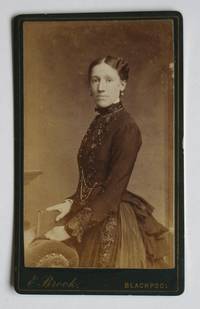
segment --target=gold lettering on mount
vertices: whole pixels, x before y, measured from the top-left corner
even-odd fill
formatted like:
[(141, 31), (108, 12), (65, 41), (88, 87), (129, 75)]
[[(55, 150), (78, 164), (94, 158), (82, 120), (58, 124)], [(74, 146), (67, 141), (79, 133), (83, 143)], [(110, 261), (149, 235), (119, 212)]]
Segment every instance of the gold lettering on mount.
[(30, 288), (35, 288), (54, 289), (78, 289), (79, 287), (79, 285), (77, 281), (77, 278), (73, 278), (70, 280), (57, 280), (51, 275), (44, 276), (41, 278), (38, 276), (34, 274), (31, 279), (27, 282), (27, 287)]
[(74, 278), (70, 281), (64, 281), (58, 280), (60, 281), (55, 280), (53, 276), (51, 275), (47, 277), (46, 277), (44, 281), (42, 282), (41, 287), (44, 288), (48, 289), (49, 288), (68, 288), (70, 289), (77, 288), (79, 287), (76, 278)]
[(125, 281), (124, 284), (124, 288), (127, 289), (151, 289), (149, 290), (154, 289), (166, 289), (168, 288), (168, 284), (165, 282), (133, 282)]

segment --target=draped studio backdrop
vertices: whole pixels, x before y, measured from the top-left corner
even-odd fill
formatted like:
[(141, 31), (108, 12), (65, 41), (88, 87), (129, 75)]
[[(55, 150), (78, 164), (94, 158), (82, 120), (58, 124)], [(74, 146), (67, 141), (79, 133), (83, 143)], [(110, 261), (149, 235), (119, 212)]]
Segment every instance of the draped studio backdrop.
[(76, 159), (79, 146), (84, 134), (95, 115), (94, 104), (89, 92), (87, 72), (89, 64), (96, 58), (108, 55), (121, 56), (128, 61), (130, 68), (129, 78), (123, 101), (124, 106), (133, 117), (141, 130), (143, 144), (138, 155), (128, 188), (133, 192), (140, 195), (155, 207), (155, 215), (157, 219), (168, 227), (173, 229), (173, 194), (171, 181), (173, 173), (173, 143), (171, 121), (173, 114), (173, 26), (172, 21), (165, 20), (120, 21), (84, 21), (24, 22), (24, 167), (25, 175), (24, 198), (24, 219), (32, 225), (36, 225), (37, 210), (62, 202), (66, 197), (74, 193), (78, 182), (78, 169)]

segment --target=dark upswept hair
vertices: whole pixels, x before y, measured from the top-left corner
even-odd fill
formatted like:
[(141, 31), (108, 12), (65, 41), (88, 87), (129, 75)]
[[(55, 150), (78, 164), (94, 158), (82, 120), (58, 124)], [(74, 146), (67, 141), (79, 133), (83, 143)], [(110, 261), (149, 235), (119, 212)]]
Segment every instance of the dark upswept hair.
[(90, 65), (88, 69), (88, 80), (90, 80), (91, 74), (93, 67), (99, 64), (104, 63), (108, 64), (109, 65), (117, 71), (121, 79), (121, 80), (126, 81), (128, 80), (129, 74), (129, 67), (128, 62), (125, 61), (122, 57), (106, 56), (107, 57), (98, 58), (93, 61)]

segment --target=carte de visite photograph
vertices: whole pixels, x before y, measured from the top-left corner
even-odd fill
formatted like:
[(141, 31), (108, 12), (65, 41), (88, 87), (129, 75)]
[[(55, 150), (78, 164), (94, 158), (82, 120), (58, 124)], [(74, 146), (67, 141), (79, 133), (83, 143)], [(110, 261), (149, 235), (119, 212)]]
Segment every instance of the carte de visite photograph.
[(25, 265), (35, 267), (69, 267), (68, 250), (71, 258), (76, 260), (74, 267), (155, 268), (166, 268), (173, 267), (174, 244), (173, 239), (174, 224), (173, 183), (173, 32), (171, 21), (139, 21), (24, 22), (24, 164), (25, 182), (24, 187)]
[(174, 20), (169, 18), (140, 18), (131, 19), (59, 19), (54, 18), (33, 20), (25, 18), (22, 28), (23, 64), (23, 246), (23, 261), (25, 269), (83, 269), (97, 269), (162, 270), (176, 270), (176, 249), (178, 236), (178, 213), (175, 196), (176, 146), (175, 130), (176, 126), (175, 107), (177, 86), (175, 65), (177, 59), (175, 55), (176, 45), (174, 26)]

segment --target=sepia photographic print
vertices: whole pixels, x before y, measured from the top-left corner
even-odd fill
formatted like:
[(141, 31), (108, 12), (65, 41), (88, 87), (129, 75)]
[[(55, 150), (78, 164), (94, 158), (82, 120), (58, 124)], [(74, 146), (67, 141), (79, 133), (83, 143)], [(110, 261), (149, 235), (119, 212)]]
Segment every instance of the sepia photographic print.
[(183, 135), (182, 60), (182, 18), (179, 12), (132, 12), (126, 13), (112, 13), (37, 15), (21, 15), (14, 19), (15, 112), (15, 237), (15, 288), (19, 293), (102, 294), (144, 294), (177, 295), (183, 291), (183, 166), (182, 139)]

